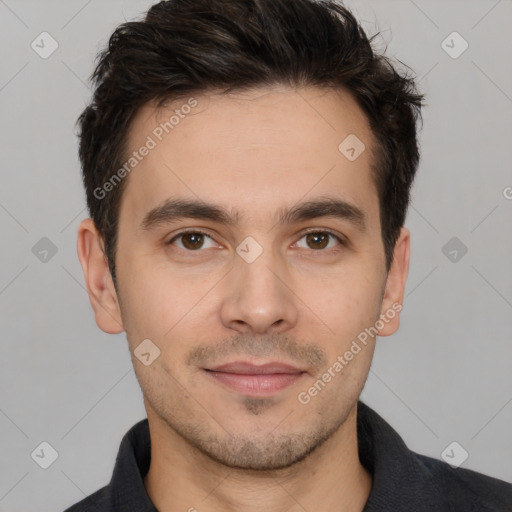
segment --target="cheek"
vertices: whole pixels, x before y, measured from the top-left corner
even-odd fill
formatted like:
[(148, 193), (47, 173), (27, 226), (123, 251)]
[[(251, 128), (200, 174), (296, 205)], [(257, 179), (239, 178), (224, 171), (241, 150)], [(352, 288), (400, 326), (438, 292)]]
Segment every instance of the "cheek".
[[(162, 273), (153, 266), (146, 264), (138, 265), (134, 262), (124, 265), (118, 274), (120, 279), (121, 311), (126, 332), (135, 340), (139, 338), (150, 338), (161, 339), (185, 313), (186, 307), (188, 303), (186, 282), (180, 279), (172, 280), (162, 279)], [(142, 257), (139, 261), (145, 261)]]
[[(350, 336), (355, 336), (366, 327), (373, 324), (379, 317), (381, 302), (381, 295), (383, 287), (382, 277), (367, 268), (365, 272), (341, 272), (334, 275), (330, 275), (328, 280), (324, 281), (316, 280), (308, 285), (314, 285), (304, 289), (303, 296), (308, 298), (306, 302), (313, 312), (329, 326), (337, 338), (346, 341)], [(309, 294), (305, 294), (307, 289), (311, 290)]]

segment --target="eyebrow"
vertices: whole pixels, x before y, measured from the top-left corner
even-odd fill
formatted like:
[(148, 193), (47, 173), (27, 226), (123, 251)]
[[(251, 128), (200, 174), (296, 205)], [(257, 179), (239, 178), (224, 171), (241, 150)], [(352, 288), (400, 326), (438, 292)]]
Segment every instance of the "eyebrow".
[[(146, 213), (140, 225), (140, 229), (148, 231), (153, 229), (160, 225), (164, 225), (180, 219), (186, 218), (216, 222), (228, 226), (235, 226), (240, 221), (240, 214), (236, 211), (229, 211), (220, 206), (202, 201), (171, 198)], [(282, 208), (278, 213), (277, 225), (291, 224), (323, 217), (332, 217), (350, 222), (361, 231), (366, 230), (366, 216), (363, 210), (357, 206), (339, 198), (324, 197), (294, 205), (289, 208)]]

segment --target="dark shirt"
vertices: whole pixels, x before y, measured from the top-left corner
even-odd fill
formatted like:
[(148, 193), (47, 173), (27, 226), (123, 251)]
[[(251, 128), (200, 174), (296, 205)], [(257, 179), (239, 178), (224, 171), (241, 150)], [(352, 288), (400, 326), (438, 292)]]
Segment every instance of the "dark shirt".
[[(414, 453), (408, 449), (401, 438), (378, 414), (363, 403), (359, 401), (357, 424), (359, 454), (361, 462), (372, 475), (373, 481), (371, 491), (363, 512), (442, 512), (446, 511), (467, 512), (512, 512), (512, 484), (463, 468), (454, 468), (442, 461)], [(122, 439), (110, 483), (63, 512), (158, 512), (147, 494), (143, 481), (150, 467), (150, 437), (147, 417), (133, 426)], [(317, 511), (322, 512), (339, 512), (335, 511)]]

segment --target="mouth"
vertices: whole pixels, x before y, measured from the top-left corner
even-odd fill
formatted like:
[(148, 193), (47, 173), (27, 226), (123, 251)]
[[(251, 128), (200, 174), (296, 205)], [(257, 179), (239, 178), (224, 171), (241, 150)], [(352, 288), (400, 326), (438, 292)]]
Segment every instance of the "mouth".
[(209, 377), (213, 379), (218, 383), (234, 391), (247, 396), (269, 396), (288, 387), (304, 377), (307, 373), (306, 371), (288, 364), (277, 362), (272, 362), (260, 365), (256, 365), (251, 363), (240, 361), (236, 361), (209, 368), (203, 369)]

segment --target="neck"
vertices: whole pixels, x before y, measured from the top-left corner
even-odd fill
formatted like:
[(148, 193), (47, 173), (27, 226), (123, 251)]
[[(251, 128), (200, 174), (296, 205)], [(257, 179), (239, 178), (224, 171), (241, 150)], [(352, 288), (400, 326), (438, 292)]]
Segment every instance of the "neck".
[(213, 460), (189, 444), (167, 425), (152, 411), (148, 409), (151, 443), (151, 461), (150, 468), (144, 480), (145, 487), (152, 502), (160, 512), (201, 512), (205, 510), (212, 512), (234, 512), (242, 510), (246, 512), (302, 512), (306, 510), (324, 510), (344, 512), (362, 512), (372, 485), (371, 477), (359, 461), (357, 442), (357, 404), (336, 433), (300, 462), (288, 468), (272, 471), (259, 471), (230, 468)]

